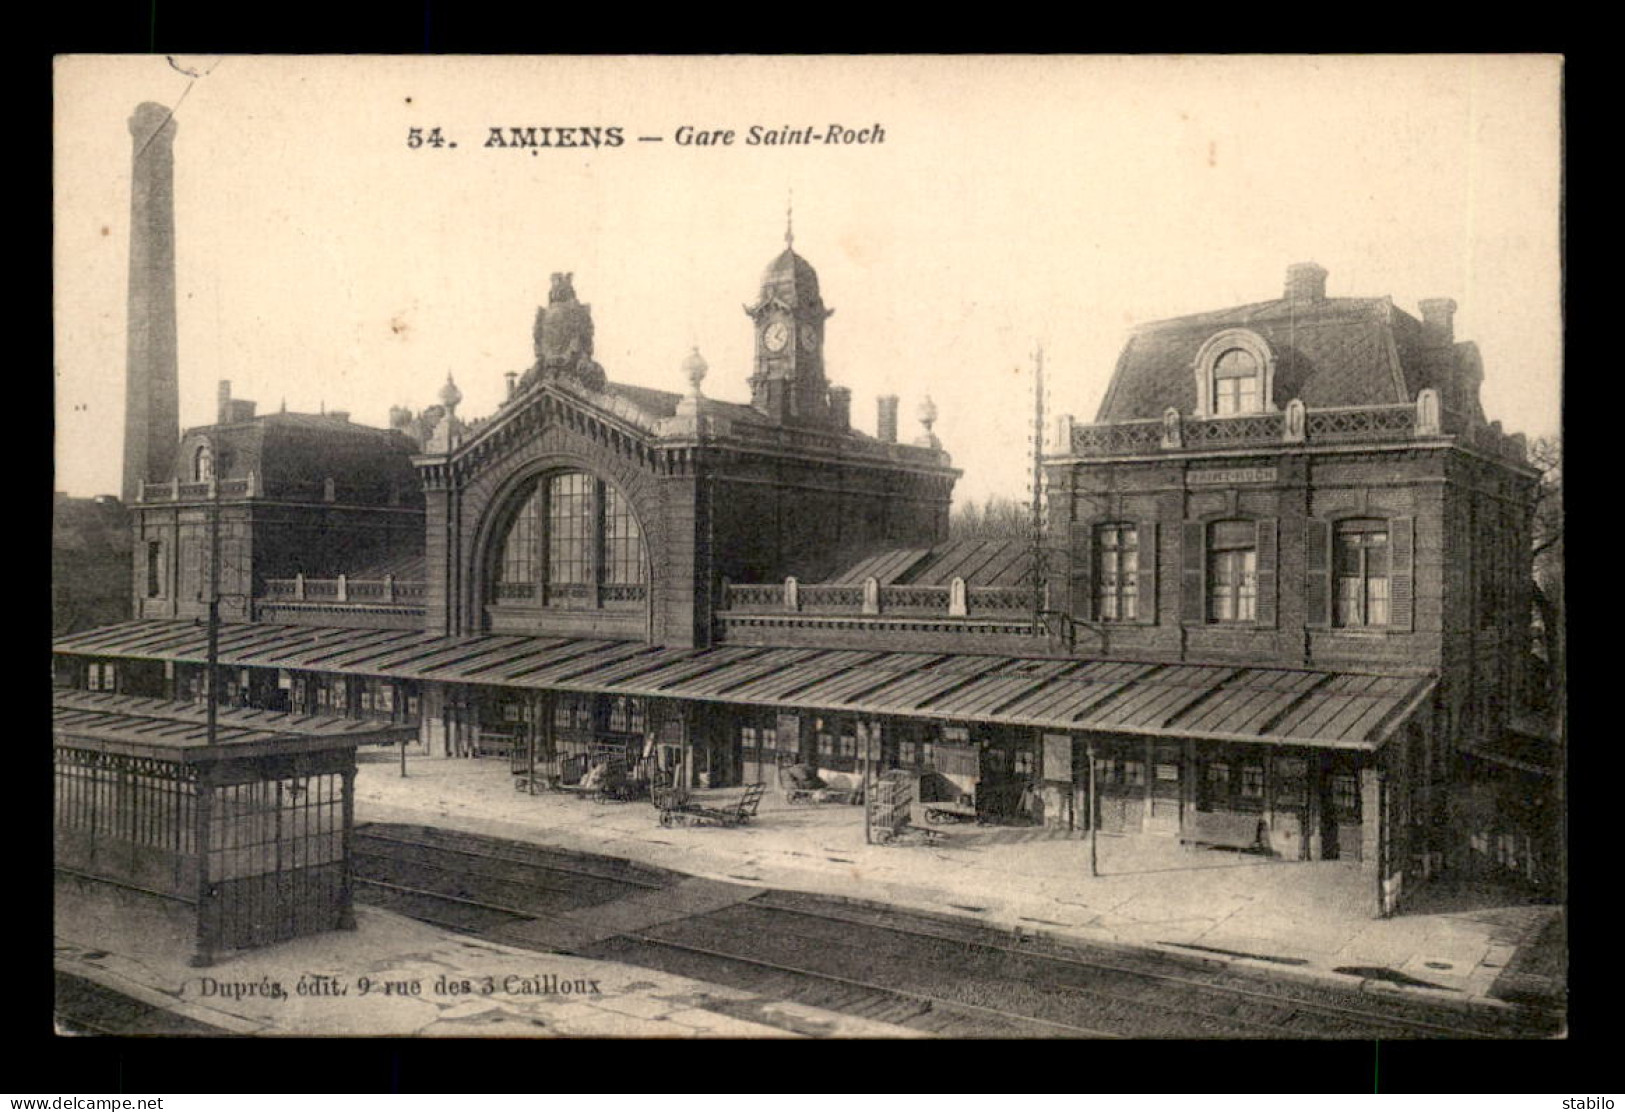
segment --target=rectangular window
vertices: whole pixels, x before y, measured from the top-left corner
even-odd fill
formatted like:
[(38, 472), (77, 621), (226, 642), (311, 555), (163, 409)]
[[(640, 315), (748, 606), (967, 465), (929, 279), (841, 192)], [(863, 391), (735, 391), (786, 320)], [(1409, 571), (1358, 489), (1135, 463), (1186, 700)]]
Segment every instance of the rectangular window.
[(1381, 627), (1390, 623), (1390, 537), (1387, 521), (1357, 519), (1338, 523), (1334, 531), (1333, 562), (1336, 587), (1334, 624), (1342, 628)]
[(1262, 766), (1249, 765), (1242, 767), (1240, 779), (1240, 797), (1245, 800), (1262, 801), (1264, 796), (1265, 774)]
[(571, 473), (551, 478), (548, 488), (548, 581), (550, 586), (579, 586), (589, 584), (589, 549), (592, 537), (593, 503), (592, 479), (584, 473)]
[(554, 724), (557, 729), (587, 731), (593, 729), (593, 705), (591, 696), (560, 696), (555, 704), (554, 713)]
[(1257, 525), (1252, 521), (1219, 522), (1211, 527), (1208, 557), (1208, 620), (1217, 623), (1256, 622), (1258, 590), (1257, 567)]
[[(533, 584), (536, 578), (535, 559), (538, 518), (537, 496), (533, 493), (525, 502), (511, 525), (504, 544), (499, 574), (501, 586), (521, 587)], [(504, 593), (499, 590), (498, 597), (504, 597)]]
[(150, 598), (160, 597), (162, 593), (162, 578), (161, 567), (162, 555), (161, 542), (155, 541), (148, 541), (146, 547), (146, 596)]
[(1358, 776), (1354, 774), (1338, 774), (1331, 777), (1332, 803), (1339, 819), (1343, 821), (1358, 821), (1360, 812), (1360, 793)]
[(636, 734), (644, 732), (644, 717), (642, 700), (628, 697), (618, 697), (611, 700), (608, 727), (611, 732)]
[(1146, 767), (1143, 761), (1121, 761), (1121, 783), (1125, 786), (1136, 786), (1143, 787), (1146, 782)]
[(604, 532), (603, 583), (613, 585), (641, 584), (646, 580), (642, 557), (643, 546), (638, 524), (628, 504), (614, 488), (604, 485)]
[(1139, 552), (1137, 529), (1131, 525), (1112, 524), (1099, 527), (1096, 532), (1097, 606), (1096, 613), (1101, 621), (1134, 621), (1137, 617)]

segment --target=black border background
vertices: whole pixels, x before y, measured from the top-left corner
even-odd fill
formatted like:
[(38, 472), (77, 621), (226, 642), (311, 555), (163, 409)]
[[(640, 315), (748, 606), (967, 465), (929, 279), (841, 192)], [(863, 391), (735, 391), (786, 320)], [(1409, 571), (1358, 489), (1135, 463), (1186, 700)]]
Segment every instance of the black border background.
[[(1618, 1093), (1620, 1072), (1607, 1057), (1617, 1043), (1612, 940), (1618, 932), (1618, 840), (1613, 838), (1609, 732), (1590, 675), (1610, 658), (1605, 650), (1589, 653), (1585, 629), (1571, 635), (1571, 734), (1584, 775), (1571, 778), (1571, 950), (1574, 968), (1570, 1036), (1550, 1042), (1446, 1043), (1144, 1042), (1103, 1044), (899, 1042), (869, 1043), (373, 1039), (67, 1039), (51, 1031), (51, 969), (40, 957), (50, 946), (50, 858), (48, 784), (49, 709), (28, 681), (11, 717), (40, 727), (18, 730), (28, 772), (13, 833), (26, 832), (9, 915), (16, 950), (6, 982), (23, 990), (13, 1002), (0, 1091), (33, 1096), (263, 1092), (374, 1093), (639, 1093), (848, 1090), (910, 1094), (939, 1092), (1222, 1093)], [(152, 1), (132, 4), (53, 5), (37, 74), (48, 88), (50, 60), (56, 53), (700, 53), (853, 52), (926, 48), (934, 52), (1045, 52), (1060, 46), (1055, 22), (1034, 9), (990, 30), (989, 12), (936, 11), (929, 27), (900, 20), (889, 44), (872, 10), (860, 22), (832, 7), (712, 15), (699, 9), (619, 10), (613, 36), (595, 35), (579, 21), (596, 13), (554, 7), (494, 14), (470, 4), (402, 3), (383, 16), (330, 5), (190, 8)], [(1260, 28), (1238, 28), (1228, 8), (1210, 36), (1187, 24), (1184, 37), (1127, 45), (1099, 12), (1072, 13), (1068, 48), (1090, 52), (1314, 52), (1316, 43), (1270, 43)], [(1565, 398), (1566, 484), (1570, 506), (1602, 506), (1613, 492), (1592, 489), (1608, 477), (1607, 436), (1587, 437), (1585, 425), (1619, 412)], [(1576, 72), (1585, 73), (1561, 39), (1520, 26), (1524, 43), (1476, 49), (1565, 54), (1565, 318), (1573, 322), (1575, 253), (1566, 232), (1574, 207), (1573, 166)], [(1580, 600), (1594, 566), (1614, 545), (1569, 544), (1569, 597)], [(1565, 324), (1567, 351), (1586, 395), (1604, 369), (1575, 348), (1577, 331)], [(1347, 9), (1303, 10), (1288, 28), (1306, 38), (1321, 18)], [(1014, 172), (1041, 172), (1042, 152), (1006, 152)], [(1581, 533), (1609, 514), (1575, 514), (1573, 530)], [(52, 459), (50, 424), (34, 421), (43, 432), (39, 458)], [(40, 625), (49, 629), (48, 592), (38, 591)], [(47, 99), (43, 161), (50, 163), (50, 113)], [(49, 353), (51, 308), (47, 293), (42, 332)], [(1519, 427), (1517, 414), (1499, 414), (1509, 429)]]

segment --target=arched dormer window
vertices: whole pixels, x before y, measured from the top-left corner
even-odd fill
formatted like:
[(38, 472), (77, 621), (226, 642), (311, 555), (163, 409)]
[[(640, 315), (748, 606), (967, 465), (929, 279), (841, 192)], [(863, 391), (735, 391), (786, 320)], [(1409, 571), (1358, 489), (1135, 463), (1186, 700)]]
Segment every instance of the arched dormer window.
[(1273, 390), (1274, 356), (1267, 343), (1257, 333), (1243, 329), (1230, 329), (1214, 335), (1202, 346), (1194, 362), (1197, 387), (1197, 416), (1225, 416), (1274, 411)]
[(206, 482), (212, 480), (215, 475), (214, 457), (212, 448), (209, 443), (205, 442), (198, 445), (192, 456), (192, 482)]
[(573, 471), (544, 475), (530, 482), (515, 496), (517, 504), (497, 538), (492, 565), (490, 600), (499, 605), (575, 608), (613, 608), (641, 604), (646, 595), (647, 563), (641, 528), (629, 502), (615, 487), (587, 473)]

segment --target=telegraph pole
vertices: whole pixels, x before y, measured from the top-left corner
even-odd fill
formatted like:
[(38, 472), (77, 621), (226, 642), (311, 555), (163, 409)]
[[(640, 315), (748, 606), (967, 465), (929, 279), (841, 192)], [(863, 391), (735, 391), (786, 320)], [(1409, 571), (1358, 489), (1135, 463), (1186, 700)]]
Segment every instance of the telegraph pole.
[(1043, 467), (1044, 400), (1044, 354), (1041, 344), (1035, 352), (1034, 425), (1031, 439), (1032, 457), (1030, 524), (1032, 546), (1033, 622), (1035, 630), (1041, 625), (1044, 619), (1048, 581), (1046, 556), (1044, 541)]
[(207, 645), (205, 683), (207, 699), (206, 708), (206, 736), (208, 745), (215, 746), (217, 739), (219, 685), (220, 569), (222, 553), (220, 483), (218, 475), (219, 460), (215, 459), (214, 464), (216, 470), (210, 474), (210, 502), (208, 520), (210, 563), (208, 587)]

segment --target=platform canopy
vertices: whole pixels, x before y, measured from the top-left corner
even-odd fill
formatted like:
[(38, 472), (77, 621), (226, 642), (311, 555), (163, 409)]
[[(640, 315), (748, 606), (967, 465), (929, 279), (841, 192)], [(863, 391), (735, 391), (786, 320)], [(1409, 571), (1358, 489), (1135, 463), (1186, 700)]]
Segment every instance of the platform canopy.
[[(513, 636), (435, 637), (408, 631), (241, 624), (222, 627), (218, 655), (222, 665), (305, 670), (425, 681), (586, 692), (1026, 726), (1050, 729), (1375, 751), (1422, 706), (1437, 680), (1429, 675), (1059, 657), (733, 646), (703, 649), (659, 648), (641, 642)], [(206, 631), (199, 623), (140, 620), (60, 638), (52, 646), (58, 654), (177, 661), (200, 664), (206, 656)]]
[(263, 756), (396, 742), (416, 739), (416, 725), (362, 720), (328, 715), (303, 715), (247, 708), (218, 707), (214, 744), (209, 743), (206, 708), (198, 704), (96, 692), (58, 690), (53, 693), (53, 739), (59, 745), (161, 757), (182, 762), (223, 757)]

